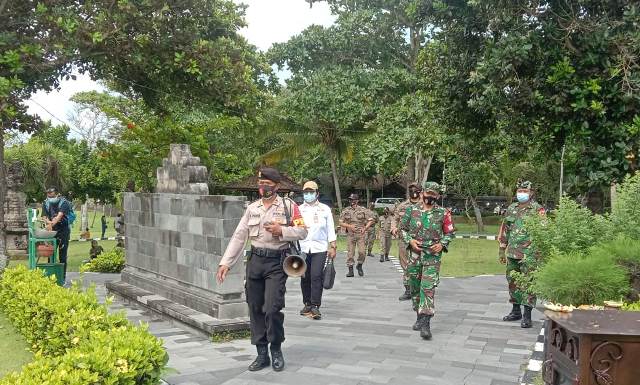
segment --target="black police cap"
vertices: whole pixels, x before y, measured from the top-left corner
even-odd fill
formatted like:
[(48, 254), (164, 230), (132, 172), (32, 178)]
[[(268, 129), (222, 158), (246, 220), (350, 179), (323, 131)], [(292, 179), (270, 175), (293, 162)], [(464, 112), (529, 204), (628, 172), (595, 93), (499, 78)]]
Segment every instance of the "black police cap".
[(269, 167), (266, 167), (261, 169), (258, 175), (259, 179), (266, 179), (271, 181), (275, 183), (280, 183), (281, 179), (282, 179), (281, 175), (277, 169)]

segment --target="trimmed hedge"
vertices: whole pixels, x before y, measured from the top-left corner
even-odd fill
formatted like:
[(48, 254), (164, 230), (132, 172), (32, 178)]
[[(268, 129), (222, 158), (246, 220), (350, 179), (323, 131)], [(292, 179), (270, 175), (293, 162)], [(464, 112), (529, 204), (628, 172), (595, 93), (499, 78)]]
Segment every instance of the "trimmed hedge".
[(94, 259), (80, 267), (80, 272), (91, 272), (114, 273), (120, 273), (125, 266), (125, 258), (124, 249), (120, 247), (116, 247), (107, 252), (103, 252)]
[(23, 265), (4, 271), (0, 281), (0, 307), (32, 346), (36, 358), (19, 373), (11, 373), (0, 381), (0, 385), (60, 385), (91, 384), (156, 385), (169, 359), (161, 341), (149, 333), (144, 326), (132, 326), (122, 313), (109, 314), (105, 305), (99, 304), (93, 290), (82, 292), (79, 288), (65, 289), (56, 285), (54, 279), (45, 277), (40, 270), (27, 270)]

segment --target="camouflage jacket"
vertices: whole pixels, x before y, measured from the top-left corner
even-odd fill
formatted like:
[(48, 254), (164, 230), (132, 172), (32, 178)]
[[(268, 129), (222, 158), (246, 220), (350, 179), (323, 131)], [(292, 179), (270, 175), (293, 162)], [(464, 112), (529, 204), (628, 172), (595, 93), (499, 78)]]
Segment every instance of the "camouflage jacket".
[[(339, 221), (343, 223), (355, 226), (357, 231), (361, 230), (366, 226), (367, 222), (374, 219), (371, 211), (361, 206), (356, 206), (355, 208), (349, 207), (344, 208), (339, 217)], [(354, 233), (348, 228), (347, 233), (350, 234)]]
[(447, 251), (448, 246), (454, 235), (455, 229), (450, 211), (442, 207), (436, 206), (430, 210), (425, 210), (420, 206), (414, 205), (407, 208), (400, 224), (400, 229), (402, 233), (402, 238), (408, 245), (412, 239), (417, 240), (422, 243), (423, 254), (430, 254), (427, 248), (439, 242), (443, 245), (443, 250)]
[(544, 215), (544, 208), (534, 201), (533, 201), (522, 207), (517, 203), (512, 203), (505, 212), (505, 216), (501, 225), (498, 237), (501, 249), (506, 249), (506, 257), (514, 259), (522, 259), (528, 256), (534, 256), (534, 251), (531, 246), (531, 241), (529, 235), (525, 229), (524, 222), (528, 216), (537, 214)]
[(393, 216), (392, 227), (391, 229), (392, 231), (400, 229), (400, 222), (406, 211), (408, 207), (415, 205), (416, 203), (411, 202), (408, 198), (404, 201), (400, 202), (395, 205), (392, 212)]
[(391, 214), (385, 217), (384, 215), (380, 217), (380, 230), (381, 234), (385, 235), (389, 235), (391, 234), (392, 224), (394, 222), (394, 218)]
[(369, 210), (371, 217), (373, 220), (373, 224), (370, 226), (369, 231), (371, 233), (375, 233), (377, 224), (380, 223), (380, 217), (376, 211), (374, 210)]

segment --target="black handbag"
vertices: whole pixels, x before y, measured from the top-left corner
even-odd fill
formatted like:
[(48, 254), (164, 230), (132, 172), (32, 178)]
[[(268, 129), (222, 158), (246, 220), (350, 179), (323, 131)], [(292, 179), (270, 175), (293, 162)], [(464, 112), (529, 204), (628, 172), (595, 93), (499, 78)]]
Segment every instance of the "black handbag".
[(327, 289), (331, 289), (334, 285), (335, 278), (336, 274), (336, 272), (333, 259), (329, 259), (326, 264), (324, 268), (323, 275), (324, 275), (323, 282), (323, 288), (329, 290)]

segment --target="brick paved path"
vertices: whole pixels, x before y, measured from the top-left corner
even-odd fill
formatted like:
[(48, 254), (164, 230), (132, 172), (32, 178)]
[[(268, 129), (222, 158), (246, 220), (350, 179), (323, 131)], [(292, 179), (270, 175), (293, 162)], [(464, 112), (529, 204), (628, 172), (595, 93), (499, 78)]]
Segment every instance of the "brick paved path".
[[(288, 285), (285, 330), (287, 339), (283, 346), (286, 363), (285, 371), (277, 374), (269, 368), (253, 373), (245, 370), (256, 354), (254, 347), (246, 340), (215, 344), (154, 317), (144, 311), (116, 301), (111, 308), (124, 309), (131, 320), (148, 322), (152, 333), (163, 339), (170, 356), (169, 365), (174, 371), (164, 378), (170, 384), (190, 385), (301, 384), (305, 385), (356, 384), (504, 385), (519, 384), (541, 326), (540, 313), (534, 310), (534, 329), (521, 329), (518, 323), (504, 323), (500, 318), (511, 308), (507, 301), (506, 283), (504, 276), (485, 276), (466, 278), (443, 278), (436, 294), (437, 313), (432, 322), (433, 341), (424, 341), (410, 328), (416, 318), (408, 303), (396, 300), (401, 293), (401, 277), (392, 263), (381, 263), (372, 258), (365, 263), (365, 277), (345, 278), (345, 267), (339, 262), (334, 289), (325, 292), (322, 309), (323, 320), (317, 321), (300, 316), (298, 312), (302, 306), (298, 279), (290, 279)], [(96, 282), (98, 294), (104, 296), (104, 280), (118, 280), (118, 275), (88, 274), (84, 280)]]

